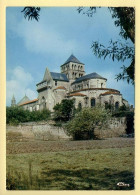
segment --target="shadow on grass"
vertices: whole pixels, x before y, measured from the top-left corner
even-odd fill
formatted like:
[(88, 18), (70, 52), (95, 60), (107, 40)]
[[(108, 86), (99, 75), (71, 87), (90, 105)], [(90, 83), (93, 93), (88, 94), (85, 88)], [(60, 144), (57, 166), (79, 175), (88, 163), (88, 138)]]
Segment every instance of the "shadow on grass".
[[(102, 171), (90, 169), (73, 170), (69, 170), (57, 169), (56, 170), (50, 171), (42, 171), (42, 175), (44, 176), (44, 184), (49, 187), (47, 188), (51, 190), (51, 185), (58, 184), (61, 190), (133, 190), (134, 188), (134, 176), (132, 172), (126, 171), (119, 172), (119, 171), (111, 169), (105, 169)], [(123, 182), (130, 185), (129, 187), (127, 186), (123, 186), (121, 187), (117, 186), (118, 181), (119, 182)], [(61, 184), (60, 186), (59, 184), (60, 182)]]
[[(134, 175), (132, 172), (126, 171), (121, 171), (110, 169), (97, 170), (91, 169), (78, 169), (80, 170), (74, 169), (58, 169), (50, 170), (46, 167), (43, 167), (43, 168), (40, 173), (36, 174), (33, 175), (32, 173), (27, 176), (24, 173), (20, 171), (21, 172), (14, 171), (7, 173), (7, 190), (133, 190), (134, 188)], [(130, 185), (129, 187), (127, 186), (120, 187), (116, 185), (119, 182), (123, 182)]]

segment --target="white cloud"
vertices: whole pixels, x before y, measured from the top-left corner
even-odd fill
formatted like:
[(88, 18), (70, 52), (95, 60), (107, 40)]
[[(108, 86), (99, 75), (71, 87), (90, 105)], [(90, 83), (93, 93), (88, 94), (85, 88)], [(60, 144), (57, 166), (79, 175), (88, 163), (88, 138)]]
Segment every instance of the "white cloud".
[(28, 22), (28, 21), (24, 19), (19, 24), (17, 21), (17, 25), (16, 28), (11, 28), (11, 30), (24, 40), (25, 45), (28, 50), (32, 52), (45, 54), (45, 53), (58, 55), (63, 53), (62, 52), (72, 53), (70, 52), (75, 51), (76, 51), (80, 49), (82, 53), (83, 48), (79, 47), (79, 45), (75, 39), (67, 39), (67, 37), (64, 37), (62, 31), (60, 32), (54, 28), (52, 28), (48, 25), (47, 27), (46, 25), (41, 23), (42, 22), (37, 23), (36, 21)]
[(6, 87), (6, 93), (7, 105), (10, 105), (11, 101), (11, 99), (13, 95), (13, 93), (15, 97), (17, 102), (21, 99), (22, 99), (25, 94), (31, 99), (35, 99), (36, 98), (36, 94), (30, 87), (30, 86), (33, 82), (33, 78), (31, 74), (25, 71), (22, 67), (18, 66), (11, 72), (11, 79), (7, 80)]
[(85, 46), (80, 43), (76, 38), (76, 37), (69, 36), (68, 38), (67, 33), (67, 31), (69, 31), (66, 27), (62, 25), (62, 26), (53, 25), (50, 21), (46, 21), (44, 18), (48, 19), (46, 15), (43, 15), (39, 22), (25, 20), (24, 18), (20, 20), (13, 16), (14, 15), (11, 11), (11, 13), (9, 13), (8, 22), (8, 28), (9, 30), (14, 32), (17, 36), (22, 38), (27, 49), (31, 52), (46, 54), (55, 55), (59, 55), (63, 53), (65, 53), (65, 55), (69, 55), (71, 53), (75, 51), (79, 51), (81, 55), (85, 53)]

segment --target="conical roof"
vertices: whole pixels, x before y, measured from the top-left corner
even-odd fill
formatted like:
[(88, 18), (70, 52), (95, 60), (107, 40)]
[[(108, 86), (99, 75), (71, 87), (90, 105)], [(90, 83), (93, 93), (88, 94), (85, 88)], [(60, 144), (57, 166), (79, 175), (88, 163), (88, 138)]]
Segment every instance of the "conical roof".
[(63, 65), (68, 63), (71, 62), (82, 64), (84, 63), (81, 62), (72, 54), (66, 61)]
[(30, 101), (30, 100), (26, 95), (25, 93), (25, 96), (19, 101), (17, 105), (23, 104), (24, 103)]

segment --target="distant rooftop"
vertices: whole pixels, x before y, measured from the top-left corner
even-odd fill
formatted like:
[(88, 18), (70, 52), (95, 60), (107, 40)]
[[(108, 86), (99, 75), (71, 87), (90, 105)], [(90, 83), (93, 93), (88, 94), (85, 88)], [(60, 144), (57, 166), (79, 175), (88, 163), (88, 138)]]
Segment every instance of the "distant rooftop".
[(113, 94), (117, 95), (121, 95), (120, 92), (114, 91), (108, 91), (99, 95), (101, 96)]
[(24, 103), (18, 105), (20, 106), (28, 104), (33, 103), (39, 100), (37, 99), (33, 99), (35, 100), (31, 100)]
[(60, 86), (54, 89), (55, 90), (61, 89), (65, 90), (67, 89), (63, 86)]
[(85, 94), (78, 92), (77, 93), (73, 93), (68, 95), (69, 96), (87, 96)]
[(19, 105), (24, 104), (26, 102), (30, 101), (30, 100), (26, 95), (16, 104)]
[(95, 72), (88, 74), (81, 77), (75, 80), (72, 84), (78, 83), (82, 81), (94, 78), (94, 79), (98, 78), (96, 79), (102, 79), (106, 80), (108, 79), (104, 78)]
[(71, 62), (82, 64), (84, 63), (81, 62), (72, 54), (66, 61), (63, 65), (68, 63)]
[(51, 76), (52, 76), (53, 80), (57, 80), (69, 82), (68, 78), (67, 78), (66, 74), (53, 72), (50, 72)]

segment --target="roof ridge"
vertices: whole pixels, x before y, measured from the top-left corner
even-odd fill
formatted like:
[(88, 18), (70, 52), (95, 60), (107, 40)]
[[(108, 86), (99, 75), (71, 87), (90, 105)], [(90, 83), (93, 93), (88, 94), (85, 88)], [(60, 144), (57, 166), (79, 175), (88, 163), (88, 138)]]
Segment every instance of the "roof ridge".
[(21, 104), (19, 104), (19, 106), (23, 105), (37, 101), (39, 100), (37, 98), (23, 103)]
[(92, 73), (90, 73), (76, 79), (72, 84), (74, 84), (78, 82), (83, 81), (85, 79), (97, 78), (98, 79), (103, 79), (108, 80), (97, 73), (95, 72)]

